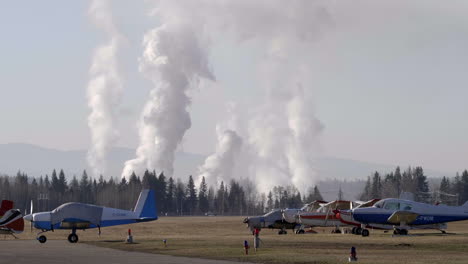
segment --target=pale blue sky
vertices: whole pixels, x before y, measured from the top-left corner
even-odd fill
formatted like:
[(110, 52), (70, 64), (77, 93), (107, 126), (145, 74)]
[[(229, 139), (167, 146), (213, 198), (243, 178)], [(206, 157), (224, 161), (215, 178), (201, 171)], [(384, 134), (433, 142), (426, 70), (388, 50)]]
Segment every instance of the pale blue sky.
[[(448, 172), (454, 172), (468, 167), (468, 88), (468, 2), (464, 1), (381, 1), (333, 1), (329, 8), (334, 23), (304, 54), (314, 62), (309, 72), (316, 81), (316, 106), (317, 116), (325, 126), (321, 139), (324, 155), (381, 163), (406, 165), (419, 165)], [(86, 15), (88, 1), (58, 1), (4, 1), (0, 10), (0, 103), (0, 143), (23, 142), (61, 149), (81, 149), (89, 147), (89, 132), (86, 119), (89, 112), (86, 102), (86, 88), (92, 53), (95, 47), (103, 41), (101, 32), (90, 23)], [(262, 100), (262, 91), (255, 88), (252, 76), (254, 60), (258, 54), (254, 46), (248, 43), (236, 44), (224, 36), (213, 42), (211, 63), (218, 81), (216, 85), (195, 91), (191, 109), (192, 127), (184, 139), (183, 148), (187, 151), (209, 154), (213, 151), (215, 142), (214, 125), (225, 117), (225, 103), (233, 101), (246, 108), (250, 108)], [(113, 1), (116, 25), (129, 40), (120, 57), (125, 81), (125, 93), (119, 126), (122, 135), (118, 146), (135, 147), (138, 141), (135, 123), (151, 86), (138, 72), (137, 58), (141, 53), (141, 39), (145, 31), (155, 26), (157, 22), (146, 17), (144, 13), (149, 11), (143, 1)]]

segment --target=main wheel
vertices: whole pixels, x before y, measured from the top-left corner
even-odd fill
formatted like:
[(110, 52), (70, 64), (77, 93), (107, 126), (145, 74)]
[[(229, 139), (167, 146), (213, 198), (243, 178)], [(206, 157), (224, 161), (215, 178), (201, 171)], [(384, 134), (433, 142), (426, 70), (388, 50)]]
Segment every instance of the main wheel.
[(352, 234), (356, 234), (356, 231), (357, 227), (353, 227), (351, 232)]
[(365, 237), (369, 236), (369, 230), (365, 229), (363, 229), (361, 233), (363, 237)]
[(394, 235), (399, 235), (400, 233), (399, 229), (395, 229), (393, 232)]
[(75, 234), (70, 234), (68, 237), (68, 241), (71, 243), (77, 243), (78, 241), (78, 236)]
[(407, 235), (408, 233), (409, 232), (405, 229), (401, 229), (400, 232), (401, 235)]
[(302, 229), (301, 229), (297, 231), (297, 234), (303, 234), (306, 232)]
[(36, 239), (41, 243), (45, 243), (47, 240), (46, 236), (42, 235)]
[(360, 227), (357, 227), (355, 233), (357, 235), (361, 235), (362, 234), (362, 230), (364, 230)]

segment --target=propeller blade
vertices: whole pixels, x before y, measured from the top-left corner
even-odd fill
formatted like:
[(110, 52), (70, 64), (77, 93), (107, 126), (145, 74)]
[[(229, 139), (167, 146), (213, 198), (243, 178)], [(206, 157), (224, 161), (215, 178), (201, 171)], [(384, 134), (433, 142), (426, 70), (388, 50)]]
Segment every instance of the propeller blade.
[(31, 200), (30, 210), (30, 214), (33, 214), (33, 200)]

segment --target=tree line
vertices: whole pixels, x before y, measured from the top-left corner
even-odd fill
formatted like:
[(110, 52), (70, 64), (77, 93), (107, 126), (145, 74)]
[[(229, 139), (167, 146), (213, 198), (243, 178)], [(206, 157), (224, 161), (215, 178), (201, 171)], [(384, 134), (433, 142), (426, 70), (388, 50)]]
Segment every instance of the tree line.
[(155, 190), (157, 210), (159, 215), (251, 215), (262, 214), (275, 208), (297, 208), (308, 202), (315, 200), (323, 200), (317, 186), (311, 189), (307, 195), (302, 196), (298, 190), (291, 186), (276, 186), (267, 194), (257, 193), (254, 184), (244, 179), (242, 184), (234, 180), (227, 183), (222, 182), (217, 186), (208, 186), (203, 177), (200, 184), (196, 185), (192, 176), (185, 182), (178, 178), (166, 177), (163, 172), (158, 175), (155, 171), (145, 171), (141, 178), (133, 173), (128, 180), (124, 178), (118, 180), (111, 178), (107, 180), (102, 176), (97, 179), (90, 178), (85, 170), (79, 179), (75, 175), (69, 182), (63, 170), (53, 170), (52, 175), (38, 178), (30, 177), (24, 173), (18, 172), (16, 176), (0, 176), (0, 199), (14, 200), (16, 208), (30, 212), (30, 203), (33, 202), (33, 212), (51, 210), (66, 202), (79, 202), (129, 210), (133, 209), (139, 194), (141, 190), (149, 188)]
[(452, 180), (445, 176), (441, 179), (439, 187), (435, 186), (431, 189), (428, 182), (428, 177), (425, 175), (422, 167), (409, 167), (402, 172), (399, 166), (393, 172), (382, 174), (376, 171), (373, 175), (368, 176), (367, 180), (359, 199), (364, 200), (390, 198), (397, 198), (404, 192), (408, 192), (414, 194), (415, 201), (430, 203), (441, 203), (449, 205), (458, 205), (468, 201), (468, 171), (464, 170), (461, 175), (458, 172)]

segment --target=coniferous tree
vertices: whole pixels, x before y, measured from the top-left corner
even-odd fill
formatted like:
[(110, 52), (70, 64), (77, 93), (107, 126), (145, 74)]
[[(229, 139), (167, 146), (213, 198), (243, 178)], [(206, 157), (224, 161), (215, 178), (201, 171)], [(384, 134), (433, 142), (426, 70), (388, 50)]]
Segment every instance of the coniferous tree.
[(186, 191), (186, 203), (187, 207), (186, 211), (190, 214), (188, 215), (193, 215), (196, 210), (197, 206), (197, 199), (195, 186), (194, 181), (192, 176), (190, 174), (188, 181)]
[(170, 177), (168, 181), (166, 196), (165, 200), (166, 202), (166, 207), (167, 213), (174, 214), (177, 212), (177, 209), (175, 197), (175, 185), (174, 181), (172, 177)]
[(364, 189), (362, 193), (359, 198), (359, 200), (366, 201), (372, 199), (371, 196), (371, 180), (370, 176), (368, 176)]
[(199, 204), (198, 202), (199, 211), (203, 214), (207, 213), (209, 210), (208, 191), (207, 185), (205, 179), (205, 178), (203, 175), (199, 188), (199, 192), (198, 196)]

